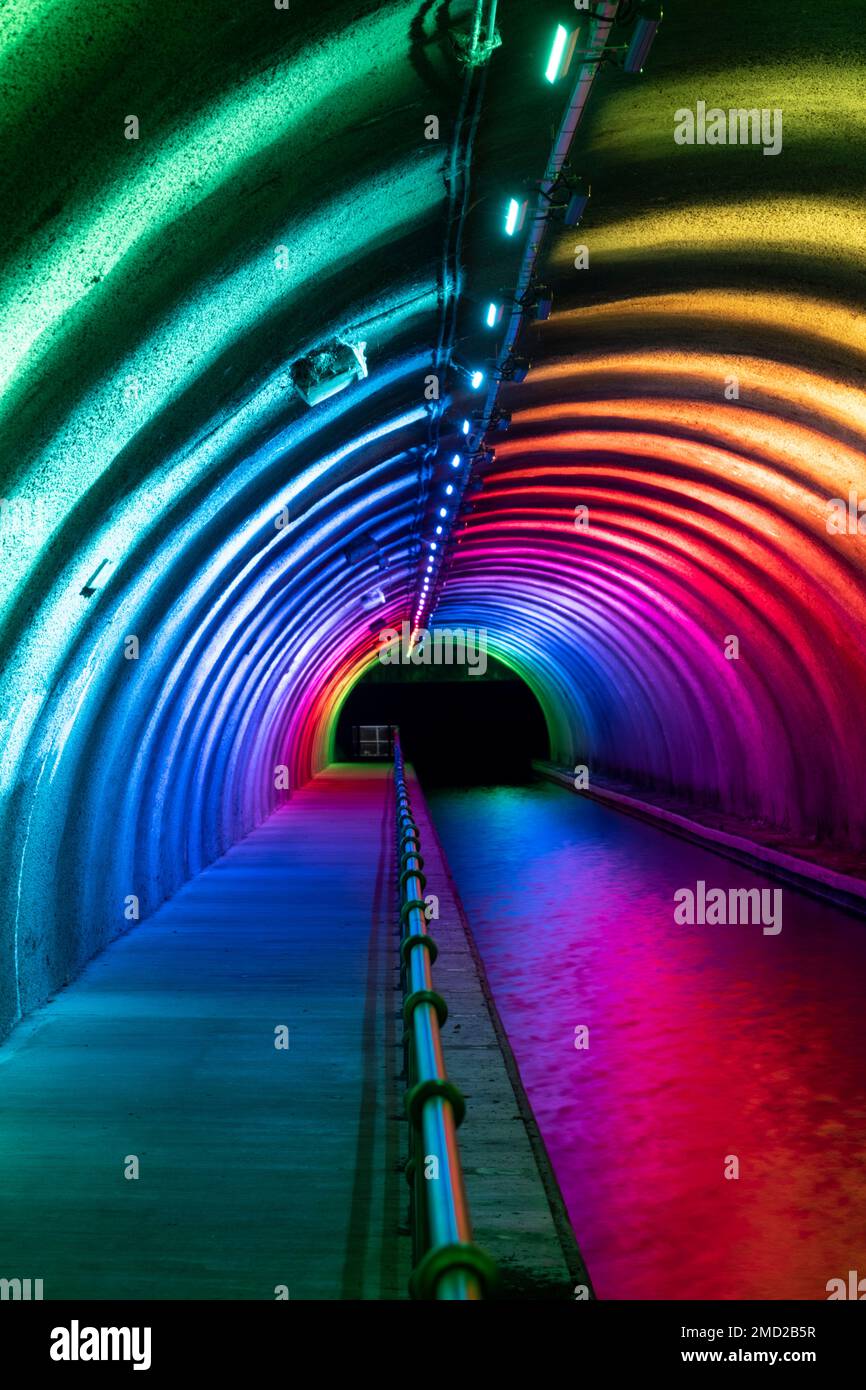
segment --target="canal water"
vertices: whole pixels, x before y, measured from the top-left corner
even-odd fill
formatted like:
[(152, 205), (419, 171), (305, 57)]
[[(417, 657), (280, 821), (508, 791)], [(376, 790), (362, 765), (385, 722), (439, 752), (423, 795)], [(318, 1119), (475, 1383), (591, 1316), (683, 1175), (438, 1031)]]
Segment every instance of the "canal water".
[(827, 1281), (866, 1270), (866, 923), (783, 886), (781, 932), (770, 934), (759, 924), (689, 925), (674, 921), (675, 893), (682, 889), (779, 889), (779, 883), (547, 782), (527, 786), (430, 791), (429, 803), (487, 970), (492, 989), (598, 1296), (611, 1299), (827, 1299)]

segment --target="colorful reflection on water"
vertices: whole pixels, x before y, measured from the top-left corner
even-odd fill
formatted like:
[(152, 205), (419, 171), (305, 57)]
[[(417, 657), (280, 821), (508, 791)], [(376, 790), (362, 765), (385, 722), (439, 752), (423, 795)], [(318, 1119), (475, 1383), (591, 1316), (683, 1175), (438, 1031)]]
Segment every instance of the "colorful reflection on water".
[[(534, 786), (433, 792), (429, 800), (526, 1087), (599, 1297), (635, 1299), (826, 1299), (826, 1281), (866, 1267), (866, 923), (785, 886), (781, 933), (765, 935), (760, 925), (676, 926), (673, 894), (682, 887), (779, 888), (779, 883), (548, 783)], [(731, 1155), (740, 1161), (737, 1181), (724, 1176)], [(587, 1049), (574, 1046), (579, 1027), (589, 1028)]]

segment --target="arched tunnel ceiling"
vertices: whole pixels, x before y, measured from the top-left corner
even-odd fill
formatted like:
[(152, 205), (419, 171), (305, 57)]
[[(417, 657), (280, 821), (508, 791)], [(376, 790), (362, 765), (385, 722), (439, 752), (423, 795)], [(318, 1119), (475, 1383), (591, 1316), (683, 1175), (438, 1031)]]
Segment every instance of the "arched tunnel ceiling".
[[(502, 0), (497, 21), (502, 40), (487, 68), (464, 75), (448, 33), (472, 31), (473, 3), (268, 4), (8, 0), (0, 16), (2, 145), (2, 651), (3, 939), (2, 1020), (14, 1021), (126, 925), (123, 904), (134, 893), (144, 914), (274, 807), (277, 766), (297, 784), (326, 762), (339, 701), (374, 656), (377, 630), (411, 617), (454, 442), (448, 431), (471, 402), (450, 374), (439, 410), (425, 399), (424, 383), (450, 342), (467, 361), (490, 361), (497, 336), (482, 329), (483, 305), (512, 292), (521, 248), (501, 235), (504, 201), (540, 179), (569, 84), (542, 80), (553, 28), (574, 18), (570, 5)], [(485, 626), (492, 648), (527, 679), (546, 707), (553, 755), (849, 846), (863, 847), (864, 542), (827, 532), (828, 499), (866, 494), (863, 454), (864, 263), (863, 7), (718, 2), (700, 10), (671, 3), (642, 77), (601, 69), (570, 156), (593, 190), (581, 229), (553, 228), (539, 268), (555, 291), (554, 314), (521, 342), (534, 366), (525, 383), (502, 389), (514, 423), (443, 552), (436, 620)], [(783, 108), (784, 150), (675, 145), (674, 111), (698, 103)], [(334, 337), (366, 344), (368, 378), (310, 409), (292, 387), (291, 363)], [(473, 150), (467, 177), (450, 152), (457, 116)], [(105, 560), (108, 581), (87, 597), (80, 591)], [(378, 588), (386, 600), (371, 613), (361, 600)], [(424, 138), (429, 115), (441, 120), (440, 140)], [(740, 640), (739, 661), (723, 656), (728, 635)], [(589, 268), (575, 269), (576, 246), (589, 248)]]
[[(592, 196), (579, 230), (554, 225), (541, 269), (554, 294), (554, 314), (524, 332), (520, 349), (534, 364), (525, 383), (502, 388), (513, 421), (460, 532), (436, 619), (487, 627), (494, 645), (542, 687), (556, 757), (800, 834), (863, 847), (866, 813), (858, 788), (866, 761), (861, 707), (864, 675), (863, 537), (828, 532), (830, 499), (864, 498), (864, 188), (866, 184), (861, 29), (866, 8), (728, 2), (704, 7), (669, 5), (642, 77), (602, 70), (570, 153), (573, 169), (591, 183)], [(476, 206), (468, 228), (469, 282), (483, 304), (510, 281), (499, 260), (491, 271), (491, 204), (503, 204), (500, 157), (508, 153), (514, 173), (506, 191), (521, 198), (522, 132), (538, 122), (538, 82), (545, 50), (526, 43), (524, 68), (493, 67), (477, 152)], [(675, 112), (706, 107), (780, 109), (783, 137), (778, 155), (754, 146), (677, 145)], [(739, 660), (725, 659), (730, 636), (739, 640)]]

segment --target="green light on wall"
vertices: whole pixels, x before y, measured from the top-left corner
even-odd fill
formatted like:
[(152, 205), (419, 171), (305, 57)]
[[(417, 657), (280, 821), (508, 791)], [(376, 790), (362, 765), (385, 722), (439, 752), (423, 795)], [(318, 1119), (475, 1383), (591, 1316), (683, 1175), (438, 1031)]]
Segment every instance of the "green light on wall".
[(569, 31), (561, 24), (557, 26), (552, 48), (545, 73), (546, 80), (552, 84), (563, 74), (567, 66), (563, 61), (568, 43)]

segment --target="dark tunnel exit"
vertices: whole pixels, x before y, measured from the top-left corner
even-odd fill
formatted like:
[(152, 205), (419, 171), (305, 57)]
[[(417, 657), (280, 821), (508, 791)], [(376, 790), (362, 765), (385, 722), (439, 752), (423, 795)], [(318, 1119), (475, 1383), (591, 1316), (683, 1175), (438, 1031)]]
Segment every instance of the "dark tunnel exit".
[(336, 759), (347, 762), (358, 756), (353, 730), (362, 725), (398, 725), (405, 755), (415, 767), (424, 785), (453, 786), (528, 782), (532, 774), (531, 759), (550, 757), (547, 730), (541, 707), (529, 687), (504, 664), (488, 657), (484, 674), (474, 673), (466, 665), (388, 666), (376, 663), (350, 691), (337, 722)]

